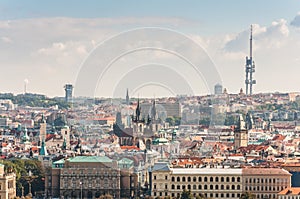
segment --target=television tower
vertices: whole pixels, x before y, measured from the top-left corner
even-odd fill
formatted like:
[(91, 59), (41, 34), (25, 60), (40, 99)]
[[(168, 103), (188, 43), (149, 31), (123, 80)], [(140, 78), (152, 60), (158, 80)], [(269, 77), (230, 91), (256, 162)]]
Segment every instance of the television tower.
[(246, 78), (245, 82), (246, 88), (246, 95), (252, 95), (253, 93), (253, 89), (252, 91), (253, 84), (256, 84), (256, 80), (253, 80), (253, 74), (255, 71), (255, 64), (253, 60), (252, 53), (252, 26), (251, 24), (250, 35), (250, 55), (249, 59), (247, 55), (246, 60), (246, 67), (245, 65)]

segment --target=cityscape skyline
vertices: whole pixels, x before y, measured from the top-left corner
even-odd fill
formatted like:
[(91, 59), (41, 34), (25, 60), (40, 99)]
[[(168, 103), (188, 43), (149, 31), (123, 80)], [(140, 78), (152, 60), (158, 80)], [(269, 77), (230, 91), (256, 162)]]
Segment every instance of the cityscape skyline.
[[(136, 1), (120, 2), (107, 2), (95, 3), (93, 8), (89, 5), (75, 1), (67, 12), (64, 8), (69, 2), (49, 2), (37, 5), (32, 0), (25, 3), (14, 1), (3, 1), (0, 5), (1, 12), (0, 17), (0, 32), (1, 40), (0, 45), (2, 68), (5, 72), (5, 76), (1, 79), (0, 92), (23, 93), (25, 80), (27, 92), (42, 93), (52, 97), (64, 95), (63, 85), (70, 83), (74, 85), (74, 95), (78, 96), (76, 81), (85, 62), (96, 49), (104, 42), (123, 32), (146, 27), (156, 27), (173, 31), (184, 35), (200, 46), (210, 59), (221, 78), (221, 82), (216, 82), (208, 86), (205, 79), (195, 76), (185, 63), (169, 53), (159, 51), (139, 52), (125, 56), (112, 65), (107, 74), (95, 85), (94, 97), (123, 97), (126, 93), (114, 92), (124, 75), (128, 73), (126, 77), (131, 84), (135, 83), (133, 74), (143, 77), (149, 75), (156, 78), (163, 65), (170, 76), (165, 76), (167, 82), (171, 83), (181, 77), (180, 84), (187, 82), (192, 91), (188, 93), (182, 93), (186, 86), (176, 91), (158, 81), (146, 84), (141, 82), (134, 88), (124, 84), (129, 90), (132, 95), (138, 95), (142, 97), (161, 96), (174, 96), (174, 94), (191, 94), (199, 95), (213, 93), (212, 86), (219, 83), (230, 93), (238, 93), (241, 87), (244, 91), (245, 58), (249, 53), (249, 43), (250, 25), (253, 24), (253, 56), (256, 62), (256, 71), (255, 78), (258, 82), (254, 89), (253, 93), (270, 92), (290, 92), (299, 91), (298, 85), (300, 81), (297, 75), (299, 71), (300, 57), (298, 53), (300, 49), (300, 5), (295, 1), (277, 2), (270, 5), (271, 1), (262, 2), (234, 3), (218, 3), (220, 7), (216, 7), (214, 2), (201, 2), (191, 1), (186, 4), (181, 2), (173, 3), (167, 1), (160, 4), (156, 1), (149, 3), (141, 4)], [(256, 15), (245, 12), (245, 8), (256, 11)], [(149, 72), (144, 70), (136, 71), (142, 67), (154, 69)], [(199, 52), (194, 51), (189, 54), (195, 57), (199, 56)], [(116, 5), (122, 5), (122, 11)], [(111, 49), (119, 47), (115, 44)], [(116, 13), (108, 12), (115, 9)], [(129, 74), (132, 70), (136, 73)], [(133, 4), (137, 9), (132, 8)]]

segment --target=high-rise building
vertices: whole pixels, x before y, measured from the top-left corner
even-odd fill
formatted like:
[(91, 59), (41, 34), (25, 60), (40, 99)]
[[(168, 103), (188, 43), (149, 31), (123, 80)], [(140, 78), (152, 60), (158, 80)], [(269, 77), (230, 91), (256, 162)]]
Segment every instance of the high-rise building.
[(223, 93), (223, 89), (222, 85), (218, 83), (218, 85), (217, 83), (214, 87), (214, 94), (217, 95), (221, 95)]
[(67, 102), (71, 102), (72, 98), (73, 89), (73, 85), (71, 84), (67, 84), (64, 86), (65, 92), (65, 101)]

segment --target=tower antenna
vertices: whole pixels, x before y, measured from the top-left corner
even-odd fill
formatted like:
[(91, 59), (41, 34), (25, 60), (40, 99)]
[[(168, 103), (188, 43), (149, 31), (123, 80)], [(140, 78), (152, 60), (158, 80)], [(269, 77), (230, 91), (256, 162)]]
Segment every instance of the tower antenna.
[(255, 71), (255, 64), (253, 60), (252, 47), (252, 39), (253, 41), (252, 34), (253, 28), (251, 24), (250, 31), (250, 58), (246, 57), (246, 67), (245, 65), (246, 78), (245, 82), (246, 88), (246, 95), (252, 95), (253, 93), (253, 84), (256, 84), (256, 80), (253, 79), (253, 74)]

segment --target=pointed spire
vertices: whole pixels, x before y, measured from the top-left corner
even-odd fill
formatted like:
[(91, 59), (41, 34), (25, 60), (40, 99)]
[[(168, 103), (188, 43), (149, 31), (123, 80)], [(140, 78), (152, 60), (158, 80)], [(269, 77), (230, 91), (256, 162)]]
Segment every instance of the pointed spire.
[(157, 114), (156, 105), (156, 101), (154, 98), (153, 105), (151, 111), (151, 116), (153, 121), (157, 119)]
[(126, 104), (129, 105), (129, 99), (130, 101), (129, 97), (129, 94), (128, 89), (127, 87), (126, 98)]
[(65, 137), (63, 142), (62, 149), (64, 150), (68, 149), (67, 148), (66, 138)]
[(39, 153), (39, 155), (45, 156), (48, 155), (45, 144), (45, 140), (43, 138), (41, 146)]
[(136, 120), (138, 121), (140, 118), (141, 109), (140, 106), (139, 97), (138, 100), (136, 111)]
[(26, 125), (24, 129), (24, 134), (22, 139), (23, 143), (29, 141), (30, 139), (28, 135), (28, 131), (26, 127)]
[(246, 125), (242, 114), (239, 115), (239, 116), (237, 128), (239, 129), (237, 130), (245, 130), (246, 129)]
[(42, 121), (42, 123), (46, 123), (45, 116), (44, 118), (44, 113), (42, 113), (41, 123)]

